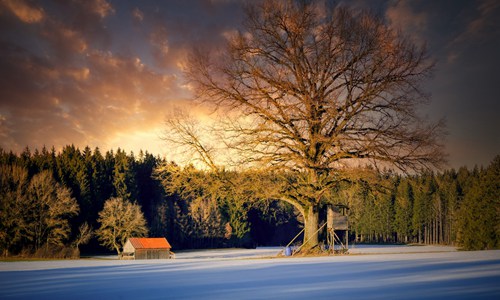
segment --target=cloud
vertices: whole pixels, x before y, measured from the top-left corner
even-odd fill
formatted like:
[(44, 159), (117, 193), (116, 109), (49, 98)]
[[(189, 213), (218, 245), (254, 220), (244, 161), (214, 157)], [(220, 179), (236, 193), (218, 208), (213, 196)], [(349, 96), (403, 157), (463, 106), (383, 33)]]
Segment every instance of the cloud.
[(193, 47), (211, 47), (225, 42), (221, 33), (233, 29), (235, 24), (239, 22), (239, 4), (232, 1), (210, 2), (199, 1), (191, 2), (177, 1), (155, 4), (139, 2), (136, 6), (116, 1), (116, 7), (103, 0), (87, 1), (66, 1), (42, 2), (39, 6), (27, 1), (2, 1), (0, 13), (0, 84), (0, 147), (19, 152), (26, 146), (40, 148), (44, 145), (58, 149), (68, 144), (105, 148), (129, 147), (135, 151), (139, 148), (160, 151), (160, 139), (165, 114), (171, 105), (190, 106), (191, 93), (182, 78), (181, 69), (188, 50)]
[(144, 20), (144, 14), (139, 8), (135, 7), (132, 11), (132, 16), (135, 21), (140, 23), (141, 22)]
[(411, 37), (417, 42), (422, 43), (425, 29), (426, 30), (428, 22), (428, 17), (426, 13), (421, 11), (420, 12), (415, 9), (410, 1), (393, 1), (387, 8), (385, 14), (388, 21), (390, 25), (397, 30), (400, 30), (404, 33)]
[[(27, 145), (31, 147), (54, 146), (58, 149), (67, 144), (107, 149), (119, 147), (136, 151), (142, 149), (161, 153), (162, 142), (157, 138), (162, 133), (165, 114), (175, 105), (186, 107), (204, 122), (205, 111), (191, 105), (191, 90), (182, 77), (182, 69), (189, 50), (195, 48), (205, 51), (222, 46), (226, 40), (224, 35), (237, 30), (242, 18), (241, 1), (177, 0), (156, 2), (152, 1), (105, 1), (101, 0), (67, 1), (0, 0), (0, 112), (0, 147), (19, 152)], [(346, 4), (383, 13), (391, 25), (419, 42), (426, 36), (431, 54), (448, 64), (438, 63), (431, 91), (436, 101), (429, 111), (430, 115), (440, 117), (444, 114), (448, 117), (453, 147), (464, 149), (475, 143), (474, 151), (464, 153), (451, 148), (461, 162), (467, 156), (477, 161), (480, 154), (497, 152), (499, 141), (494, 132), (499, 120), (494, 114), (499, 111), (495, 81), (498, 68), (499, 14), (499, 3), (495, 1), (461, 2), (457, 5), (439, 1), (398, 1), (380, 2), (357, 0)]]
[[(73, 83), (74, 88), (68, 91), (71, 95), (71, 99), (77, 99), (82, 101), (73, 101), (68, 103), (72, 109), (70, 115), (74, 119), (78, 121), (82, 130), (88, 134), (88, 142), (94, 144), (98, 140), (106, 142), (113, 140), (115, 135), (122, 135), (128, 132), (151, 129), (162, 123), (164, 105), (176, 92), (177, 79), (173, 76), (156, 73), (142, 63), (139, 58), (123, 57), (107, 52), (93, 51), (87, 58), (88, 74), (84, 80)], [(81, 91), (85, 91), (82, 95)]]
[(152, 49), (152, 53), (159, 65), (164, 67), (168, 66), (169, 61), (168, 60), (168, 56), (170, 48), (169, 46), (167, 30), (164, 26), (158, 26), (154, 28), (149, 37), (149, 41), (151, 45)]
[(500, 32), (500, 27), (498, 21), (500, 9), (500, 2), (493, 0), (483, 0), (481, 1), (477, 1), (477, 7), (473, 18), (469, 20), (466, 26), (464, 32), (455, 39), (454, 43), (466, 42), (472, 39), (479, 39), (489, 37), (492, 33), (498, 35)]
[(93, 13), (103, 18), (114, 12), (114, 10), (112, 6), (105, 0), (85, 0), (87, 1), (82, 1), (82, 5), (86, 8), (85, 11), (88, 11)]
[[(138, 57), (100, 49), (99, 37), (106, 35), (106, 19), (115, 11), (104, 1), (82, 2), (84, 3), (62, 3), (47, 17), (39, 20), (37, 27), (28, 28), (22, 25), (27, 17), (11, 23), (10, 30), (0, 31), (0, 75), (3, 79), (0, 83), (0, 147), (20, 152), (26, 145), (39, 148), (43, 145), (61, 147), (67, 144), (86, 145), (105, 147), (117, 147), (113, 142), (125, 140), (116, 138), (139, 134), (148, 137), (162, 124), (165, 103), (178, 97), (180, 84), (177, 76), (155, 71)], [(143, 142), (141, 147), (148, 148)], [(90, 24), (92, 20), (98, 24)]]
[[(46, 23), (44, 28), (48, 34), (68, 35), (86, 42), (89, 47), (104, 49), (109, 47), (112, 41), (107, 22), (115, 13), (115, 9), (107, 2), (103, 0), (91, 0), (87, 1), (57, 1), (51, 8), (50, 20)], [(73, 41), (68, 40), (69, 44)]]
[(65, 60), (73, 55), (77, 55), (85, 52), (88, 48), (88, 44), (85, 38), (82, 33), (78, 31), (68, 27), (56, 21), (50, 21), (46, 23), (45, 27), (42, 32), (42, 34), (46, 41), (50, 44), (54, 51), (54, 55), (57, 56), (57, 60)]
[(0, 4), (6, 8), (20, 20), (26, 23), (37, 23), (43, 20), (45, 16), (44, 10), (41, 8), (28, 3), (27, 1), (21, 0), (3, 0)]
[[(10, 103), (2, 103), (0, 110), (2, 114), (1, 131), (3, 135), (12, 135), (17, 142), (13, 145), (4, 144), (12, 140), (3, 140), (1, 147), (8, 148), (29, 145), (40, 146), (46, 144), (59, 146), (71, 143), (96, 146), (108, 145), (114, 140), (116, 135), (124, 135), (135, 132), (153, 130), (162, 123), (166, 102), (176, 93), (177, 77), (156, 73), (141, 63), (140, 59), (116, 56), (109, 52), (92, 51), (86, 57), (86, 68), (61, 68), (54, 70), (44, 68), (43, 64), (34, 64), (30, 63), (23, 67), (18, 64), (10, 69), (17, 69), (18, 75), (33, 83), (24, 86), (16, 81), (10, 82), (18, 86), (2, 87), (5, 92), (0, 92), (1, 99), (11, 98)], [(52, 74), (49, 78), (43, 74)]]
[(452, 166), (456, 167), (466, 164), (471, 167), (476, 163), (486, 165), (498, 151), (500, 143), (500, 136), (494, 132), (500, 125), (500, 121), (494, 114), (500, 110), (495, 83), (500, 63), (497, 57), (500, 50), (500, 24), (498, 20), (500, 16), (500, 4), (494, 1), (465, 1), (460, 5), (448, 6), (443, 3), (437, 2), (428, 7), (426, 11), (433, 11), (431, 26), (429, 30), (433, 35), (429, 48), (438, 54), (436, 58), (437, 62), (435, 75), (430, 84), (434, 101), (430, 113), (446, 116), (450, 135), (446, 145), (451, 154), (450, 161)]

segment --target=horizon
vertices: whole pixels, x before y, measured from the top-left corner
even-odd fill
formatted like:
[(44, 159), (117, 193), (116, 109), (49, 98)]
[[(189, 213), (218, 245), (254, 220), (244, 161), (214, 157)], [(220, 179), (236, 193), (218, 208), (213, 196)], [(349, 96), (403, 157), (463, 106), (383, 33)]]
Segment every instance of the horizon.
[[(44, 148), (50, 153), (54, 150), (56, 155), (60, 155), (65, 147), (75, 147), (76, 150), (82, 152), (88, 147), (92, 154), (95, 154), (97, 148), (101, 154), (111, 153), (113, 154), (119, 151), (123, 152), (127, 155), (131, 155), (137, 160), (140, 156), (141, 152), (145, 155), (149, 154), (156, 158), (163, 160), (169, 163), (172, 162), (182, 167), (193, 166), (200, 170), (206, 169), (209, 170), (207, 166), (200, 165), (200, 163), (193, 159), (185, 158), (178, 156), (178, 160), (173, 160), (159, 154), (151, 152), (148, 150), (139, 148), (138, 151), (131, 150), (121, 147), (108, 149), (104, 149), (98, 146), (94, 147), (87, 145), (83, 147), (80, 147), (73, 144), (67, 144), (57, 149), (53, 146), (49, 147), (45, 145), (40, 148), (32, 148), (27, 146), (20, 151), (7, 150), (0, 147), (0, 152), (11, 153), (19, 157), (24, 152), (28, 149), (31, 155), (33, 156), (35, 151), (41, 154)], [(441, 174), (444, 172), (453, 170), (457, 171), (462, 168), (465, 168), (470, 171), (474, 170), (476, 168), (484, 169), (490, 166), (497, 157), (500, 157), (500, 153), (496, 155), (489, 161), (484, 164), (476, 164), (472, 166), (463, 165), (458, 167), (446, 166), (439, 169), (434, 168), (433, 171), (437, 174)], [(362, 166), (358, 165), (354, 169), (365, 168), (363, 167), (370, 168), (370, 165)], [(400, 172), (392, 168), (385, 168), (382, 170), (390, 170)]]

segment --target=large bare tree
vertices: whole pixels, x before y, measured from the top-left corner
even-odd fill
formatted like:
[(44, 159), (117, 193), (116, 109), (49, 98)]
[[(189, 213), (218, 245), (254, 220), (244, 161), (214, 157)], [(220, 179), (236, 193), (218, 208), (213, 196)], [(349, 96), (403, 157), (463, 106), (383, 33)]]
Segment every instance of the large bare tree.
[(230, 37), (226, 47), (212, 52), (193, 51), (185, 73), (197, 98), (230, 116), (238, 116), (240, 121), (227, 122), (226, 133), (228, 146), (239, 151), (242, 158), (268, 166), (276, 166), (289, 169), (298, 174), (285, 191), (275, 197), (292, 203), (304, 214), (306, 239), (311, 247), (317, 244), (318, 212), (328, 195), (327, 191), (336, 183), (336, 171), (359, 165), (394, 167), (407, 171), (439, 166), (445, 159), (439, 142), (443, 131), (443, 122), (429, 123), (418, 115), (418, 107), (429, 99), (422, 89), (422, 81), (430, 76), (433, 64), (428, 59), (425, 48), (414, 43), (397, 30), (390, 28), (383, 19), (365, 11), (356, 11), (340, 5), (333, 5), (320, 1), (253, 1), (247, 7), (243, 29)]

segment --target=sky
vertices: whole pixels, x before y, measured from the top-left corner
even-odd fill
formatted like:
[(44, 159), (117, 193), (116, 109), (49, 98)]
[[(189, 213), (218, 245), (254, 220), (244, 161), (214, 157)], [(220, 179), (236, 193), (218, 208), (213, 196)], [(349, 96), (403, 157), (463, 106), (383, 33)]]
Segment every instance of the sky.
[[(240, 28), (243, 15), (242, 0), (172, 0), (168, 1), (70, 0), (0, 0), (0, 148), (18, 153), (27, 147), (40, 149), (44, 146), (58, 150), (67, 145), (98, 147), (103, 151), (119, 148), (137, 153), (141, 150), (175, 160), (171, 150), (162, 139), (165, 117), (174, 106), (185, 106), (199, 114), (204, 113), (192, 104), (192, 95), (181, 72), (191, 49), (206, 49), (222, 45), (228, 33)], [(370, 9), (385, 17), (389, 24), (411, 37), (417, 43), (426, 43), (429, 54), (436, 64), (433, 76), (424, 83), (424, 89), (431, 95), (432, 103), (420, 110), (431, 120), (446, 119), (448, 135), (445, 142), (450, 167), (486, 165), (500, 152), (500, 99), (499, 95), (500, 75), (500, 1), (490, 0), (446, 1), (442, 0), (398, 1), (340, 1), (357, 9)]]

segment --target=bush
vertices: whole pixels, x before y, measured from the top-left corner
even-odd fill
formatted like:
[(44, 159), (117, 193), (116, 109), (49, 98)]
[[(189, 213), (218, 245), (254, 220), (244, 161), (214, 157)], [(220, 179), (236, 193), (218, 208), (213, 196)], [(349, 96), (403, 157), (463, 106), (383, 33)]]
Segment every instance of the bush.
[(39, 249), (31, 255), (31, 257), (40, 258), (64, 259), (76, 259), (80, 258), (80, 252), (78, 248), (63, 246), (47, 246), (49, 247), (44, 246)]

